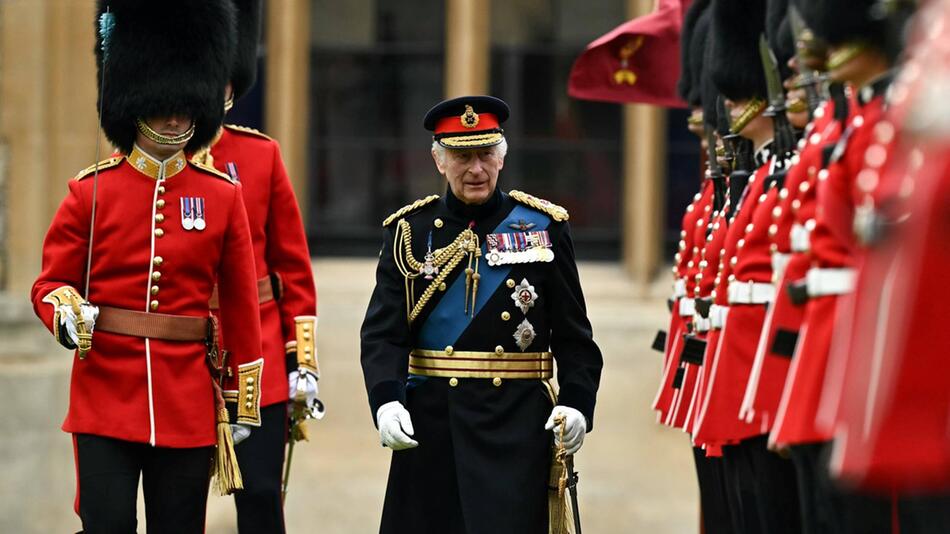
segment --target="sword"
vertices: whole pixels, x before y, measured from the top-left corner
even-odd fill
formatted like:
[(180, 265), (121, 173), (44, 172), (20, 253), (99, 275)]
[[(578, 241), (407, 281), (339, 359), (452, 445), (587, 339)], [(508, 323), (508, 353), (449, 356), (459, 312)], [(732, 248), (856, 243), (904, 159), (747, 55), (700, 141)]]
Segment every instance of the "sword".
[(577, 485), (579, 477), (574, 468), (573, 455), (567, 454), (566, 450), (563, 446), (563, 439), (566, 426), (566, 416), (560, 413), (555, 416), (555, 421), (556, 425), (560, 425), (560, 438), (558, 442), (556, 456), (558, 462), (561, 463), (563, 470), (558, 486), (559, 495), (563, 495), (563, 493), (566, 489), (570, 495), (572, 512), (575, 530), (574, 534), (581, 534), (581, 524), (579, 514), (579, 508), (577, 494)]
[(794, 133), (786, 115), (785, 95), (782, 86), (781, 77), (777, 60), (770, 48), (764, 34), (760, 34), (759, 45), (759, 51), (766, 82), (769, 104), (765, 114), (773, 119), (774, 127), (774, 138), (777, 160), (784, 170), (786, 160), (793, 154), (795, 144)]
[[(83, 300), (87, 302), (89, 298), (92, 255), (95, 222), (97, 206), (97, 195), (101, 140), (102, 112), (104, 105), (102, 101), (104, 81), (104, 75), (106, 68), (109, 39), (115, 25), (114, 17), (111, 13), (111, 8), (107, 6), (106, 12), (101, 15), (99, 21), (99, 33), (101, 40), (101, 48), (103, 56), (100, 77), (98, 102), (99, 106), (96, 133), (96, 145), (95, 149), (92, 199), (85, 279)], [(72, 307), (76, 317), (76, 327), (79, 340), (78, 347), (78, 359), (86, 359), (92, 347), (92, 334), (84, 320), (80, 304), (74, 301)]]
[(575, 534), (581, 534), (581, 523), (579, 515), (579, 509), (577, 493), (577, 485), (579, 477), (574, 468), (573, 455), (568, 455), (565, 461), (565, 464), (567, 476), (567, 486), (571, 499), (575, 529)]
[(290, 424), (287, 447), (287, 451), (282, 480), (282, 487), (281, 492), (282, 506), (285, 502), (289, 486), (289, 480), (295, 445), (297, 441), (310, 441), (305, 423), (309, 419), (322, 419), (325, 414), (325, 405), (317, 398), (313, 406), (308, 406), (306, 400), (306, 391), (298, 387), (292, 402), (292, 408), (290, 416)]
[[(809, 113), (809, 119), (813, 117), (814, 112), (820, 104), (822, 99), (818, 89), (821, 82), (821, 77), (817, 71), (806, 66), (805, 47), (799, 46), (796, 42), (795, 54), (798, 70), (801, 77), (800, 86), (805, 89)], [(798, 41), (805, 41), (813, 37), (808, 29), (802, 16), (796, 6), (792, 5), (789, 9), (789, 21), (794, 38)]]

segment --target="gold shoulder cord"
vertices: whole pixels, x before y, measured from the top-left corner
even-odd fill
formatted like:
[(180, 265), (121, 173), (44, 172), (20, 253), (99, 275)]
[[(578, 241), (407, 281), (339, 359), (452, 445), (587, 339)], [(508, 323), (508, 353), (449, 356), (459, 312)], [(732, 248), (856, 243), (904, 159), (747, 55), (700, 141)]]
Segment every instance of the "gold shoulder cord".
[(397, 225), (393, 246), (394, 262), (405, 280), (406, 306), (407, 319), (410, 324), (415, 320), (427, 304), (436, 290), (440, 288), (445, 280), (467, 256), (468, 265), (466, 269), (466, 294), (464, 313), (469, 313), (469, 300), (472, 304), (470, 313), (474, 316), (474, 305), (480, 276), (478, 272), (478, 259), (481, 255), (479, 237), (469, 228), (459, 234), (452, 243), (433, 252), (431, 263), (438, 268), (438, 273), (423, 292), (418, 301), (414, 301), (414, 284), (426, 265), (413, 257), (411, 245), (412, 236), (411, 227), (405, 219), (400, 219)]

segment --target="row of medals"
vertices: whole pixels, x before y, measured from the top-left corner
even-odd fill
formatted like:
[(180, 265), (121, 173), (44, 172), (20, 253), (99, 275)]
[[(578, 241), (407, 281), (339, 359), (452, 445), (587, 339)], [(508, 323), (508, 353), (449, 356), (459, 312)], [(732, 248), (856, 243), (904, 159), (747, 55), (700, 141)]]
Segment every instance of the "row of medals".
[(205, 210), (205, 200), (201, 197), (183, 197), (180, 199), (181, 209), (181, 223), (183, 228), (187, 231), (195, 230), (200, 231), (206, 229)]

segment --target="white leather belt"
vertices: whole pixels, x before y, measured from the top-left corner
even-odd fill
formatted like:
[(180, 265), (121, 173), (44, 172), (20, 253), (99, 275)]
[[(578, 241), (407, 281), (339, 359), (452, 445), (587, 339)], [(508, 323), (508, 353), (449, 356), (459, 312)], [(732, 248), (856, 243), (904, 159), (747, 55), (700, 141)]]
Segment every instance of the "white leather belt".
[(774, 301), (775, 295), (775, 286), (770, 283), (731, 281), (728, 287), (728, 302), (731, 304), (766, 304)]
[(693, 325), (696, 331), (701, 332), (708, 332), (712, 328), (711, 319), (709, 318), (704, 318), (698, 314), (693, 316)]
[(791, 227), (790, 238), (791, 251), (801, 253), (810, 251), (810, 231), (803, 225), (796, 223)]
[(771, 258), (773, 274), (773, 281), (776, 282), (783, 277), (791, 256), (788, 254), (777, 252), (773, 252)]
[(681, 278), (676, 280), (675, 279), (673, 298), (676, 299), (686, 296), (686, 280)]
[(856, 274), (854, 269), (848, 268), (810, 268), (806, 276), (807, 292), (810, 297), (815, 297), (831, 295), (840, 295), (849, 293), (854, 290)]
[(714, 304), (710, 308), (709, 316), (710, 324), (713, 329), (721, 329), (724, 325), (726, 316), (728, 313), (729, 308), (726, 306), (722, 306)]
[(684, 297), (679, 300), (679, 312), (680, 316), (687, 317), (692, 317), (695, 313), (695, 303), (694, 299)]

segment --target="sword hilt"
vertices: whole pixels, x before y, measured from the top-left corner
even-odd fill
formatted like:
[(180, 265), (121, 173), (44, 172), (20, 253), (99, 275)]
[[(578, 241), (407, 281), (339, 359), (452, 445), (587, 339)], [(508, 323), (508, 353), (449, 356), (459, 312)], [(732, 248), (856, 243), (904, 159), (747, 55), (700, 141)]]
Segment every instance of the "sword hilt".
[(92, 334), (85, 322), (82, 311), (82, 303), (78, 296), (70, 290), (67, 295), (69, 299), (69, 303), (76, 318), (76, 328), (78, 340), (77, 345), (79, 359), (85, 359), (91, 350), (92, 346)]

